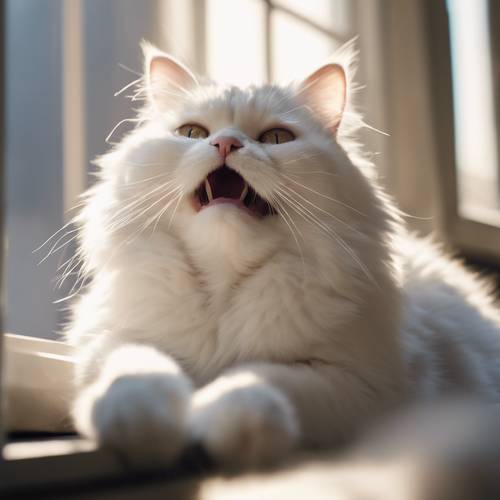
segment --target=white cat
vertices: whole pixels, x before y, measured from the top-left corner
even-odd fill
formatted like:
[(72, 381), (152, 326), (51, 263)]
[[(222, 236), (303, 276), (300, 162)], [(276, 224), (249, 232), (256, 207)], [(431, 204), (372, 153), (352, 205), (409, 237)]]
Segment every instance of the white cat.
[(100, 160), (100, 180), (87, 194), (78, 220), (83, 273), (93, 279), (74, 306), (68, 337), (79, 352), (77, 382), (80, 391), (73, 412), (77, 429), (139, 465), (172, 463), (190, 442), (200, 442), (220, 464), (254, 466), (278, 460), (296, 446), (323, 447), (347, 441), (386, 412), (410, 400), (429, 399), (464, 389), (497, 401), (500, 387), (500, 317), (481, 283), (426, 242), (406, 236), (397, 211), (373, 179), (371, 164), (363, 157), (351, 134), (363, 123), (350, 104), (352, 81), (349, 49), (297, 85), (229, 88), (200, 80), (173, 58), (145, 45), (145, 104), (138, 127)]

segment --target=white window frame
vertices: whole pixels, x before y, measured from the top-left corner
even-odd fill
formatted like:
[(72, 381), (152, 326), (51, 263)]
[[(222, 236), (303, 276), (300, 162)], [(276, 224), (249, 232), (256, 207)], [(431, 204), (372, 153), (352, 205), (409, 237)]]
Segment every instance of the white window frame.
[[(500, 228), (498, 224), (500, 217), (496, 217), (488, 222), (482, 215), (483, 221), (469, 219), (460, 214), (459, 209), (457, 173), (455, 157), (455, 147), (452, 90), (452, 79), (449, 25), (445, 2), (443, 0), (439, 2), (428, 2), (427, 9), (427, 17), (429, 21), (428, 55), (433, 76), (430, 80), (434, 121), (435, 147), (439, 164), (436, 170), (439, 174), (443, 209), (442, 222), (445, 235), (452, 246), (459, 249), (466, 255), (492, 262), (498, 264), (500, 257)], [(500, 96), (496, 95), (497, 107)]]

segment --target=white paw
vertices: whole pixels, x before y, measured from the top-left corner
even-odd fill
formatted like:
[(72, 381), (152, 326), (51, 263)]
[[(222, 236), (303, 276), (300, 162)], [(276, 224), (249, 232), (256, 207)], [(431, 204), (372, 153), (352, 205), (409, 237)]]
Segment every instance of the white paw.
[(218, 378), (212, 383), (198, 391), (194, 396), (190, 421), (192, 438), (200, 442), (211, 456), (221, 465), (233, 468), (247, 468), (263, 466), (278, 462), (287, 455), (296, 443), (298, 436), (298, 428), (293, 409), (284, 395), (273, 387), (264, 383), (251, 374), (242, 373)]
[(109, 378), (105, 374), (80, 394), (74, 406), (73, 414), (77, 430), (88, 437), (95, 439), (98, 443), (115, 451), (129, 464), (138, 467), (168, 465), (180, 455), (186, 443), (187, 435), (187, 417), (191, 387), (189, 381), (184, 375), (177, 373), (135, 373)]

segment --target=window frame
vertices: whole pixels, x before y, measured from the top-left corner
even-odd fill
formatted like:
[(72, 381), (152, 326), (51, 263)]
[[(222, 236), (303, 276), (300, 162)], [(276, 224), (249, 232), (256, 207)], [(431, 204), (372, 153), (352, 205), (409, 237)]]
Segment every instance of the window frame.
[[(425, 0), (425, 15), (428, 22), (429, 35), (427, 45), (427, 54), (429, 59), (431, 96), (434, 122), (434, 140), (437, 159), (437, 170), (440, 186), (443, 215), (443, 232), (450, 245), (460, 250), (464, 255), (478, 258), (498, 264), (500, 260), (500, 228), (492, 223), (467, 218), (459, 213), (458, 184), (455, 151), (454, 113), (449, 21), (446, 0), (435, 1)], [(497, 76), (496, 107), (500, 107)], [(489, 1), (490, 8), (495, 4)]]

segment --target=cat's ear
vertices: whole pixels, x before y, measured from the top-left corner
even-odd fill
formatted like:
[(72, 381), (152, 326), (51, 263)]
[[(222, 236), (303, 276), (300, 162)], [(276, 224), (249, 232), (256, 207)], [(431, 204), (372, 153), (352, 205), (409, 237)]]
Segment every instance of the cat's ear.
[(190, 70), (172, 56), (162, 52), (146, 42), (142, 42), (142, 48), (144, 53), (145, 71), (145, 75), (148, 92), (149, 97), (153, 104), (159, 107), (168, 102), (174, 100), (178, 100), (189, 93), (190, 89), (198, 85), (196, 78)]
[(334, 135), (336, 134), (341, 121), (346, 104), (346, 75), (344, 69), (339, 64), (327, 64), (317, 70), (302, 82), (301, 86), (299, 91), (306, 103), (316, 116), (331, 130)]

